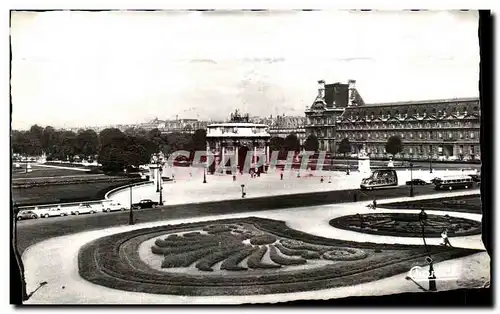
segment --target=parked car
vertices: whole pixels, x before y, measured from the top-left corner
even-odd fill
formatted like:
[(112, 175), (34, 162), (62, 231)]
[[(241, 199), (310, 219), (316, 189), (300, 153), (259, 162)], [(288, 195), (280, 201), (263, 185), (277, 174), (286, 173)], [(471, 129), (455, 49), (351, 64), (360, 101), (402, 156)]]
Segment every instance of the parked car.
[(118, 202), (107, 202), (109, 203), (102, 204), (102, 210), (103, 212), (120, 211), (125, 211), (126, 209), (126, 207), (120, 203)]
[(480, 174), (473, 174), (469, 175), (472, 179), (474, 182), (479, 183), (481, 182), (481, 178)]
[(86, 203), (82, 203), (75, 209), (71, 211), (72, 216), (73, 215), (77, 215), (82, 214), (89, 213), (93, 214), (98, 212), (97, 209), (93, 208), (90, 204)]
[(162, 181), (165, 182), (173, 181), (173, 178), (165, 176), (162, 176)]
[(153, 208), (154, 208), (159, 205), (159, 203), (151, 200), (149, 199), (144, 199), (140, 201), (140, 202), (132, 204), (132, 208), (134, 209)]
[(67, 216), (71, 214), (71, 211), (68, 209), (63, 209), (63, 208), (59, 206), (56, 208), (47, 208), (39, 209), (38, 211), (39, 217), (43, 217), (45, 218), (57, 216)]
[(39, 218), (38, 214), (33, 210), (22, 210), (24, 211), (20, 211), (17, 215), (17, 220), (31, 219), (35, 219)]
[(430, 184), (425, 181), (421, 179), (412, 179), (414, 180), (406, 181), (406, 185), (411, 185), (413, 181), (413, 185), (425, 185)]

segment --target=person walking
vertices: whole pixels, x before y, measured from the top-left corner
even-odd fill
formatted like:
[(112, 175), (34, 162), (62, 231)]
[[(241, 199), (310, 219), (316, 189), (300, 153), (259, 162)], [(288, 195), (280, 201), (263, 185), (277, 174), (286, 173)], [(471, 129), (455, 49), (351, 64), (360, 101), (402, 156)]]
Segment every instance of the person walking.
[(376, 199), (374, 199), (372, 204), (372, 208), (375, 210), (377, 206), (377, 204)]
[(280, 175), (280, 180), (283, 180), (283, 172), (281, 172)]
[(449, 241), (447, 232), (449, 231), (446, 229), (445, 228), (441, 234), (441, 236), (442, 240), (440, 244), (446, 246), (452, 247), (450, 242)]

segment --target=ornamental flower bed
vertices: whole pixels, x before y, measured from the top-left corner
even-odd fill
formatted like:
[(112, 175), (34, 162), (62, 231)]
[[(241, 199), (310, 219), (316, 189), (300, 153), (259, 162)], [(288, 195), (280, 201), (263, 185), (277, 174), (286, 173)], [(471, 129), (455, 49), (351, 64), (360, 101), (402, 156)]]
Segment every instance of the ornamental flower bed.
[[(390, 245), (342, 241), (314, 236), (288, 228), (284, 222), (260, 218), (251, 217), (210, 222), (201, 222), (140, 229), (108, 236), (93, 241), (81, 248), (78, 259), (80, 276), (94, 283), (116, 289), (150, 293), (189, 295), (240, 295), (291, 292), (330, 288), (361, 283), (391, 276), (407, 271), (416, 264), (425, 265), (426, 249), (422, 246)], [(210, 230), (225, 230), (220, 225), (227, 225), (239, 223), (236, 230), (248, 230), (247, 234), (269, 234), (277, 238), (276, 244), (254, 245), (249, 243), (250, 236), (226, 230), (215, 234), (202, 234), (200, 231), (209, 226)], [(158, 257), (163, 259), (162, 270), (154, 268), (138, 256), (138, 247), (147, 240), (158, 237), (163, 239), (154, 241), (153, 247), (160, 249)], [(479, 251), (436, 246), (428, 246), (435, 262), (468, 255)], [(323, 263), (295, 255), (301, 250), (318, 254)], [(290, 269), (297, 262), (308, 266)], [(184, 246), (168, 246), (175, 242), (185, 242)], [(178, 267), (189, 267), (189, 271), (177, 272)], [(200, 232), (186, 237), (185, 232)], [(268, 249), (270, 261), (264, 258)], [(210, 238), (222, 241), (216, 244)], [(294, 247), (285, 249), (285, 244)], [(282, 251), (295, 254), (290, 256)]]

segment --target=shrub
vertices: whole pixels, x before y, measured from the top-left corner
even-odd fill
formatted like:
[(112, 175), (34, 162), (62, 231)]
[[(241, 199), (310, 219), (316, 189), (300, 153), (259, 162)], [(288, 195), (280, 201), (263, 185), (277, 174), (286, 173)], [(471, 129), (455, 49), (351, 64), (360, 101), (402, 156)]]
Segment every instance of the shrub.
[(165, 256), (163, 261), (161, 265), (162, 268), (187, 267), (188, 267), (195, 262), (201, 258), (214, 251), (214, 247), (208, 248), (200, 249), (189, 252), (182, 253)]
[(305, 243), (301, 241), (289, 240), (281, 240), (282, 245), (288, 248), (293, 249), (300, 249), (312, 251), (325, 251), (331, 249), (331, 247), (318, 245), (311, 244)]
[(183, 237), (188, 238), (200, 238), (201, 234), (200, 232), (189, 232), (184, 234), (183, 233)]
[(319, 252), (311, 251), (305, 251), (305, 252), (301, 254), (301, 258), (302, 257), (306, 259), (319, 259), (321, 256)]
[(248, 268), (237, 265), (239, 264), (239, 263), (258, 249), (259, 248), (248, 246), (242, 250), (232, 255), (228, 258), (222, 263), (220, 268), (224, 270), (235, 271), (245, 270)]
[(308, 261), (302, 258), (296, 258), (292, 259), (284, 257), (278, 254), (277, 250), (274, 246), (270, 246), (270, 259), (275, 263), (282, 265), (299, 265), (304, 264)]
[(250, 239), (250, 243), (254, 245), (262, 245), (274, 243), (277, 239), (276, 237), (270, 234), (262, 234), (253, 237)]
[(161, 255), (165, 255), (176, 254), (188, 251), (196, 250), (216, 246), (212, 243), (213, 244), (202, 243), (198, 243), (200, 244), (190, 245), (185, 245), (177, 247), (163, 247), (153, 246), (152, 245), (151, 250), (153, 254)]
[[(367, 257), (368, 255), (367, 253), (362, 250), (350, 248), (340, 248), (329, 251), (326, 252), (322, 255), (324, 259), (335, 261), (350, 261), (362, 259)], [(342, 254), (342, 252), (346, 252), (349, 254)]]
[(231, 231), (231, 228), (227, 225), (211, 225), (204, 228), (202, 229), (205, 231), (209, 233), (210, 234), (214, 234), (223, 232), (227, 232)]
[(196, 265), (196, 268), (202, 271), (213, 271), (212, 266), (217, 263), (225, 259), (242, 247), (240, 246), (234, 247), (234, 246), (222, 250), (218, 250), (211, 253), (200, 260), (198, 262)]
[(248, 259), (247, 264), (249, 268), (258, 269), (265, 269), (280, 268), (281, 266), (279, 265), (263, 263), (261, 261), (262, 257), (264, 256), (267, 251), (267, 246), (260, 246), (257, 251), (253, 252)]
[(308, 251), (304, 250), (300, 250), (290, 249), (285, 247), (279, 243), (276, 243), (275, 245), (283, 254), (291, 256), (299, 256), (303, 254), (303, 253)]

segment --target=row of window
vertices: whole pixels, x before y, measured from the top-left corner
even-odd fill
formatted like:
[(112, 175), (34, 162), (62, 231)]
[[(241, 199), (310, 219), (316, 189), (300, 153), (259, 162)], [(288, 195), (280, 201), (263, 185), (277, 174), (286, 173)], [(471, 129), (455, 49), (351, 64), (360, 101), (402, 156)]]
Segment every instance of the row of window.
[[(401, 118), (405, 118), (409, 116), (415, 116), (419, 117), (421, 115), (425, 117), (429, 114), (436, 116), (445, 116), (448, 114), (452, 114), (457, 116), (466, 115), (470, 113), (465, 106), (461, 108), (454, 108), (450, 110), (438, 110), (434, 108), (428, 112), (426, 108), (421, 112), (419, 112), (415, 109), (408, 111), (408, 109), (402, 111), (396, 110), (398, 109), (392, 110), (388, 110), (384, 112), (377, 112), (377, 115), (383, 117), (391, 117), (391, 116), (395, 117), (397, 116)], [(365, 116), (367, 120), (369, 115), (373, 119), (376, 115), (373, 110), (370, 114)], [(473, 108), (473, 112), (477, 113), (480, 107), (476, 106)], [(353, 118), (353, 116), (351, 113), (350, 117)], [(357, 119), (359, 118), (359, 114), (356, 118)]]
[[(425, 155), (433, 154), (431, 155), (438, 154), (443, 154), (444, 151), (442, 146), (438, 146), (436, 150), (432, 145), (426, 146), (421, 145), (413, 147), (412, 146), (404, 147), (402, 153), (405, 154), (427, 154)], [(371, 154), (386, 154), (386, 149), (384, 145), (370, 146), (369, 144), (366, 148), (366, 153)], [(467, 154), (467, 153), (472, 155), (476, 153), (476, 148), (475, 150), (474, 144), (468, 147), (464, 147), (464, 145), (459, 145), (457, 152), (460, 155)], [(357, 153), (354, 146), (351, 153)]]
[(340, 140), (344, 138), (355, 139), (386, 139), (392, 136), (398, 136), (402, 139), (416, 139), (427, 140), (448, 139), (452, 140), (461, 139), (476, 139), (480, 136), (478, 131), (464, 132), (465, 131), (456, 132), (429, 131), (427, 132), (420, 132), (416, 133), (412, 132), (408, 133), (384, 132), (364, 132), (348, 133), (338, 132), (336, 137)]
[(439, 122), (435, 123), (428, 122), (424, 123), (420, 122), (414, 123), (396, 123), (386, 124), (368, 123), (359, 125), (351, 124), (337, 124), (337, 129), (340, 130), (366, 129), (388, 129), (405, 128), (409, 129), (418, 128), (438, 128), (469, 127), (467, 128), (475, 127), (479, 128), (479, 122), (475, 123), (471, 121), (465, 121), (467, 122), (459, 121), (451, 121), (449, 122)]

